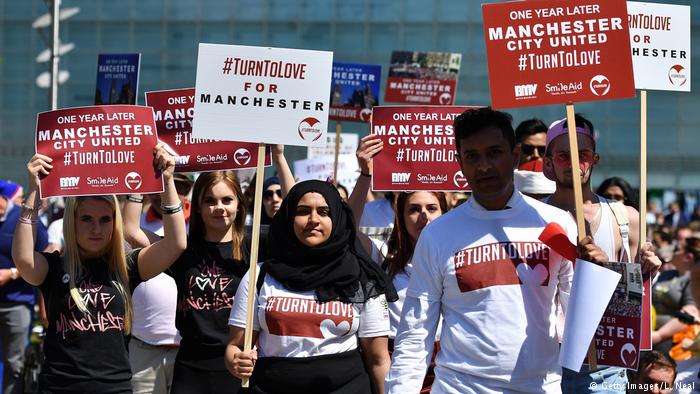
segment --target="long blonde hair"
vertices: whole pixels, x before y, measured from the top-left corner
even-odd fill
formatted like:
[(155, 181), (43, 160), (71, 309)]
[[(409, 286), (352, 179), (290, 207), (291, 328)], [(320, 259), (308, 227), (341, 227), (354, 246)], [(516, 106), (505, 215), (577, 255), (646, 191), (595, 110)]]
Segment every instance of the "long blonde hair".
[(67, 199), (65, 207), (63, 228), (65, 243), (63, 258), (64, 269), (69, 275), (68, 283), (71, 297), (74, 303), (83, 314), (91, 314), (76, 285), (76, 281), (84, 276), (84, 268), (81, 260), (79, 247), (76, 235), (76, 216), (79, 205), (87, 199), (93, 199), (105, 201), (111, 206), (113, 215), (113, 232), (104, 257), (108, 265), (108, 277), (120, 294), (123, 301), (125, 313), (124, 322), (125, 333), (130, 333), (132, 317), (131, 297), (125, 252), (123, 224), (121, 214), (117, 200), (114, 195), (105, 195), (101, 196), (86, 196)]

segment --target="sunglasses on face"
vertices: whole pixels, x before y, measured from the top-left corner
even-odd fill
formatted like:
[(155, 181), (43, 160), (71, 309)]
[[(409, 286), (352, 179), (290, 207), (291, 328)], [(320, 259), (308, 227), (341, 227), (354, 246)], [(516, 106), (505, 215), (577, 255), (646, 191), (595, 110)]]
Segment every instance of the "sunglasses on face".
[(623, 202), (625, 198), (624, 195), (620, 194), (604, 193), (603, 196), (604, 197), (609, 200), (619, 201)]
[(539, 146), (522, 143), (521, 146), (521, 152), (526, 155), (533, 155), (535, 151), (535, 149), (540, 157), (541, 157), (545, 156), (546, 146)]
[(281, 189), (276, 189), (278, 190), (267, 190), (263, 192), (263, 198), (268, 199), (272, 199), (275, 194), (280, 198), (282, 198), (282, 193)]
[[(563, 166), (571, 164), (571, 157), (570, 152), (566, 151), (559, 151), (552, 155), (554, 161), (558, 164)], [(589, 163), (593, 161), (595, 154), (592, 150), (588, 149), (579, 150), (579, 162), (587, 162)]]

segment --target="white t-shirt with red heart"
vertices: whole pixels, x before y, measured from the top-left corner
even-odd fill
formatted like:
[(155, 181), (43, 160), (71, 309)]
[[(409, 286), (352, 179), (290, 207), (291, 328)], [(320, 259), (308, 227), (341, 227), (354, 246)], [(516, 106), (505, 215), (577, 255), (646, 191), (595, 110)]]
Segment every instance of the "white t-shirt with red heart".
[(469, 382), (479, 381), (485, 387), (484, 392), (504, 392), (516, 387), (549, 392), (559, 390), (561, 369), (558, 365), (558, 341), (555, 333), (556, 311), (554, 299), (558, 292), (563, 305), (567, 305), (573, 276), (573, 265), (537, 239), (547, 223), (557, 222), (565, 229), (571, 241), (575, 241), (576, 227), (568, 213), (525, 196), (515, 191), (505, 210), (487, 211), (473, 199), (437, 219), (424, 229), (418, 241), (413, 257), (413, 269), (396, 339), (391, 370), (387, 376), (385, 388), (387, 393), (412, 393), (421, 385), (437, 326), (439, 315), (442, 314), (441, 349), (436, 358), (436, 381), (433, 385), (434, 393), (471, 392)]
[[(390, 333), (388, 306), (384, 295), (369, 300), (363, 304), (344, 303), (336, 300), (323, 303), (317, 303), (314, 291), (294, 292), (287, 289), (270, 275), (266, 275), (255, 303), (258, 312), (254, 314), (253, 329), (259, 332), (257, 353), (259, 357), (306, 357), (335, 354), (355, 350), (358, 345), (357, 338), (386, 336)], [(229, 319), (229, 325), (245, 328), (248, 293), (248, 272), (239, 285)]]

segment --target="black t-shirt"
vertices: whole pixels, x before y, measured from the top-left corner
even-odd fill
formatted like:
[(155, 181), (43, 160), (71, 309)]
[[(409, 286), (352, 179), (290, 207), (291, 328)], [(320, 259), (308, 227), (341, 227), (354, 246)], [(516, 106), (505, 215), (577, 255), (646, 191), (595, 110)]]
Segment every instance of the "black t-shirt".
[[(39, 287), (44, 297), (49, 325), (44, 344), (46, 358), (40, 377), (40, 388), (42, 392), (63, 393), (119, 393), (131, 390), (131, 373), (126, 340), (124, 303), (120, 293), (109, 278), (107, 262), (100, 259), (83, 261), (84, 277), (77, 280), (76, 285), (88, 309), (89, 314), (83, 314), (74, 303), (69, 292), (69, 274), (65, 271), (62, 259), (57, 251), (50, 254), (43, 254), (47, 260), (49, 269), (45, 280)], [(138, 249), (127, 254), (127, 264), (130, 292), (141, 282), (137, 267)]]
[(196, 243), (189, 240), (188, 247), (166, 273), (174, 278), (178, 289), (178, 302), (176, 318), (176, 326), (182, 338), (177, 358), (179, 362), (198, 369), (226, 370), (222, 360), (229, 337), (228, 319), (235, 294), (241, 279), (247, 271), (250, 252), (245, 241), (242, 250), (243, 260), (233, 260), (232, 242), (216, 243), (208, 242)]

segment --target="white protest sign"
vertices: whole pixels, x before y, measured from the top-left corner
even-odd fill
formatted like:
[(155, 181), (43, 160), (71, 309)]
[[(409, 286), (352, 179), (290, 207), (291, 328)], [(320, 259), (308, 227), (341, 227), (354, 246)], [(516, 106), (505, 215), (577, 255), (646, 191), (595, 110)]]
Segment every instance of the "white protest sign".
[[(333, 176), (334, 168), (334, 156), (326, 156), (317, 158), (294, 161), (294, 174), (300, 181), (317, 179), (325, 181)], [(351, 193), (359, 176), (359, 169), (355, 155), (340, 155), (338, 159), (338, 183), (343, 186)]]
[(577, 259), (575, 266), (574, 280), (570, 294), (566, 311), (565, 330), (559, 357), (559, 365), (574, 371), (579, 372), (597, 328), (621, 277), (619, 273), (587, 261)]
[(325, 143), (324, 137), (328, 126), (329, 102), (329, 89), (331, 82), (333, 52), (199, 43), (197, 66), (195, 104), (195, 116), (192, 133), (194, 137), (235, 141), (306, 146)]
[[(326, 156), (334, 156), (335, 152), (336, 136), (333, 134), (326, 134), (326, 144), (318, 146), (310, 146), (308, 149), (307, 158), (311, 159)], [(352, 133), (341, 133), (339, 155), (354, 155), (357, 149), (359, 141), (359, 135)]]
[(690, 6), (639, 2), (627, 2), (628, 16), (633, 62), (635, 85), (637, 89), (680, 91), (690, 92), (691, 86), (691, 39)]

